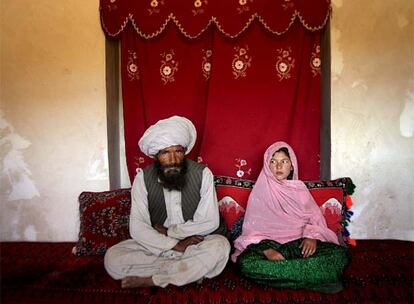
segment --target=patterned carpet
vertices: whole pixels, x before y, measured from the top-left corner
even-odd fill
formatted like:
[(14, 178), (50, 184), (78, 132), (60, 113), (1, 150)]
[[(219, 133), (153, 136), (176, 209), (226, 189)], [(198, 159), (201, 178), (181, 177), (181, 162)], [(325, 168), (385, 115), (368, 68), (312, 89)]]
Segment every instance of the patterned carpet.
[(161, 303), (228, 303), (347, 303), (414, 303), (414, 242), (387, 240), (361, 240), (356, 247), (350, 248), (353, 260), (346, 270), (344, 278), (345, 289), (337, 294), (326, 294), (301, 290), (275, 289), (260, 286), (241, 277), (236, 272), (231, 262), (221, 275), (213, 279), (206, 279), (200, 284), (195, 283), (182, 287), (169, 286), (165, 288), (145, 288), (124, 290), (120, 288), (120, 283), (111, 279), (104, 270), (101, 257), (76, 257), (70, 253), (74, 243), (1, 243), (1, 303), (88, 303)]

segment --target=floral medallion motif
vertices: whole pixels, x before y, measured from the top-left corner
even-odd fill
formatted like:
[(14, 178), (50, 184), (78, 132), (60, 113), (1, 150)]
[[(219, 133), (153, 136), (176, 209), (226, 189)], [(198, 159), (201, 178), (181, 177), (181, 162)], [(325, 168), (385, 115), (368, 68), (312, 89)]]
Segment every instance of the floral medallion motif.
[(142, 164), (146, 163), (145, 162), (145, 159), (142, 157), (135, 157), (136, 172), (138, 172), (141, 168)]
[(151, 0), (150, 3), (150, 7), (146, 10), (148, 10), (149, 15), (156, 14), (160, 13), (160, 6), (163, 5), (164, 5), (164, 0)]
[(321, 74), (321, 66), (320, 51), (320, 47), (319, 45), (315, 45), (312, 52), (310, 60), (310, 64), (311, 70), (313, 77), (314, 77)]
[(233, 76), (234, 74), (235, 79), (237, 79), (241, 77), (245, 77), (247, 76), (246, 72), (247, 68), (251, 66), (251, 59), (252, 59), (248, 54), (248, 46), (243, 47), (245, 48), (239, 47), (235, 47), (236, 54), (234, 54), (234, 58), (232, 62)]
[(209, 50), (204, 50), (203, 48), (202, 52), (204, 53), (202, 63), (202, 71), (203, 75), (207, 81), (210, 77), (211, 69), (212, 65), (211, 62), (212, 50), (208, 49)]
[(286, 49), (279, 49), (277, 50), (278, 54), (277, 59), (275, 66), (275, 68), (279, 78), (279, 81), (282, 81), (283, 79), (287, 79), (291, 77), (290, 73), (292, 68), (294, 68), (295, 59), (291, 56), (292, 51), (290, 47)]
[(195, 0), (194, 3), (194, 8), (192, 10), (193, 15), (195, 16), (201, 14), (205, 13), (204, 12), (203, 3), (205, 6), (208, 5), (208, 0)]
[(251, 168), (242, 168), (247, 166), (247, 161), (243, 159), (238, 158), (237, 157), (235, 166), (238, 170), (236, 172), (236, 176), (240, 178), (241, 178), (247, 173), (249, 176), (251, 173)]
[(238, 14), (241, 14), (245, 12), (249, 12), (250, 11), (250, 7), (248, 5), (249, 1), (251, 3), (253, 3), (253, 0), (239, 0), (239, 7), (238, 5), (237, 10)]
[(137, 80), (139, 79), (139, 73), (137, 59), (137, 55), (135, 51), (128, 50), (128, 55), (127, 72), (128, 76), (130, 81)]
[(175, 81), (174, 76), (175, 72), (179, 71), (178, 70), (178, 63), (174, 58), (174, 50), (170, 50), (169, 52), (160, 54), (163, 59), (161, 61), (160, 71), (161, 79), (165, 85), (169, 82), (173, 82)]

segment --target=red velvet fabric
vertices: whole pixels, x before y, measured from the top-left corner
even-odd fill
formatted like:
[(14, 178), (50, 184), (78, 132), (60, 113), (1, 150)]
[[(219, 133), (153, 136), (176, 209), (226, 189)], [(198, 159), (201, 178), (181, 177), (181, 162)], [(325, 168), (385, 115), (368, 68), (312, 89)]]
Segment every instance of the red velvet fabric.
[(352, 259), (344, 274), (344, 290), (335, 294), (325, 294), (312, 291), (300, 290), (278, 289), (259, 285), (241, 276), (237, 271), (233, 263), (229, 263), (220, 275), (212, 279), (204, 279), (202, 284), (194, 283), (180, 287), (169, 285), (165, 288), (144, 288), (122, 289), (120, 282), (112, 279), (105, 271), (102, 256), (77, 257), (70, 252), (75, 243), (10, 242), (0, 244), (1, 252), (0, 259), (1, 281), (0, 303), (5, 304), (27, 303), (58, 304), (66, 303), (109, 304), (149, 303), (170, 304), (209, 304), (213, 303), (242, 304), (296, 303), (307, 304), (332, 303), (413, 303), (414, 249), (414, 242), (391, 240), (360, 240), (358, 246), (349, 248)]
[(121, 36), (121, 67), (125, 133), (126, 155), (130, 179), (134, 177), (136, 168), (148, 165), (151, 161), (138, 150), (137, 143), (147, 127), (158, 120), (174, 115), (182, 115), (194, 121), (198, 134), (197, 142), (189, 157), (206, 163), (215, 174), (255, 180), (262, 166), (262, 155), (266, 147), (278, 140), (289, 142), (297, 154), (301, 171), (300, 179), (319, 180), (320, 74), (320, 32), (329, 17), (329, 1), (281, 0), (262, 1), (242, 0), (233, 2), (212, 0), (197, 1), (149, 1), (101, 0), (101, 17), (103, 29), (108, 36)]

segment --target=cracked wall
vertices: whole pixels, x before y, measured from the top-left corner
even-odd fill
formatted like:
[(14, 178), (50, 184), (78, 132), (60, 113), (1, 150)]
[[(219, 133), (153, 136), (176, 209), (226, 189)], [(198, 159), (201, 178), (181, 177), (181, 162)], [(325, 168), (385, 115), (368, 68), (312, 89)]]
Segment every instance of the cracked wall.
[(414, 2), (402, 0), (390, 1), (358, 1), (354, 0), (340, 1), (334, 0), (331, 24), (332, 70), (331, 88), (332, 92), (332, 177), (348, 176), (352, 178), (357, 187), (353, 197), (355, 214), (350, 228), (353, 238), (385, 239), (390, 238), (414, 240), (414, 197), (412, 189), (414, 182), (414, 140), (413, 136), (414, 122)]
[(106, 128), (105, 73), (105, 40), (99, 23), (99, 10), (95, 1), (52, 2), (43, 0), (30, 1), (2, 0), (0, 14), (1, 59), (0, 132), (0, 240), (51, 241), (76, 241), (79, 227), (78, 196), (84, 190), (108, 190), (108, 183)]

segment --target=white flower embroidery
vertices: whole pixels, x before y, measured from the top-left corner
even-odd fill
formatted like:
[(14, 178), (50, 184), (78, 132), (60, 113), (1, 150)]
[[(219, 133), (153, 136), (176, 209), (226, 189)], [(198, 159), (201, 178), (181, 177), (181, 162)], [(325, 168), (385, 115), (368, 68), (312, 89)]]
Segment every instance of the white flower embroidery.
[(279, 69), (282, 73), (286, 72), (287, 68), (288, 70), (288, 65), (286, 63), (282, 62), (279, 64)]
[(314, 49), (311, 55), (310, 63), (311, 71), (314, 77), (319, 74), (320, 74), (321, 63), (320, 54), (320, 46), (315, 44)]
[(211, 60), (212, 52), (210, 49), (206, 50), (203, 49), (202, 51), (204, 54), (202, 62), (202, 69), (203, 75), (207, 81), (209, 79), (212, 66), (211, 64)]
[(178, 62), (174, 60), (174, 54), (175, 56), (174, 50), (171, 50), (167, 53), (162, 53), (161, 55), (164, 59), (165, 60), (161, 60), (160, 72), (163, 83), (166, 84), (169, 82), (173, 82), (175, 81), (174, 76), (175, 72), (179, 71), (178, 70)]
[(318, 58), (314, 58), (312, 61), (313, 66), (316, 67), (320, 67), (321, 63), (321, 60)]
[(244, 167), (247, 165), (247, 161), (244, 159), (237, 158), (236, 160), (236, 164), (234, 165), (239, 169), (236, 172), (236, 176), (240, 178), (242, 178), (246, 173), (250, 175), (251, 171), (251, 168), (247, 169), (248, 170), (241, 168)]
[(205, 13), (204, 12), (204, 9), (202, 7), (204, 2), (205, 7), (208, 3), (208, 0), (195, 0), (194, 3), (194, 7), (196, 8), (192, 10), (193, 16), (194, 16)]
[(135, 73), (138, 69), (137, 65), (133, 63), (132, 62), (129, 66), (129, 70), (133, 73)]
[(131, 80), (129, 81), (138, 80), (139, 78), (139, 74), (137, 62), (138, 58), (136, 52), (129, 50), (128, 53), (128, 62), (126, 66), (129, 79)]
[(234, 65), (237, 70), (241, 70), (243, 69), (244, 65), (243, 61), (239, 60), (238, 59), (235, 63), (235, 65)]
[(248, 55), (248, 46), (247, 46), (243, 48), (239, 47), (235, 47), (236, 54), (233, 56), (235, 57), (232, 62), (233, 75), (235, 76), (235, 80), (241, 77), (245, 77), (247, 76), (246, 72), (248, 67), (250, 67), (252, 58)]
[(205, 63), (203, 69), (204, 67), (204, 71), (209, 72), (210, 72), (211, 68), (211, 63), (207, 62)]
[(290, 78), (291, 77), (290, 73), (291, 69), (295, 67), (294, 63), (295, 63), (294, 57), (293, 59), (291, 55), (292, 52), (290, 47), (287, 48), (289, 49), (279, 49), (276, 51), (280, 54), (277, 56), (277, 60), (275, 66), (276, 71), (279, 77), (279, 81)]
[(169, 66), (165, 66), (162, 71), (165, 76), (169, 76), (172, 72), (171, 68)]

